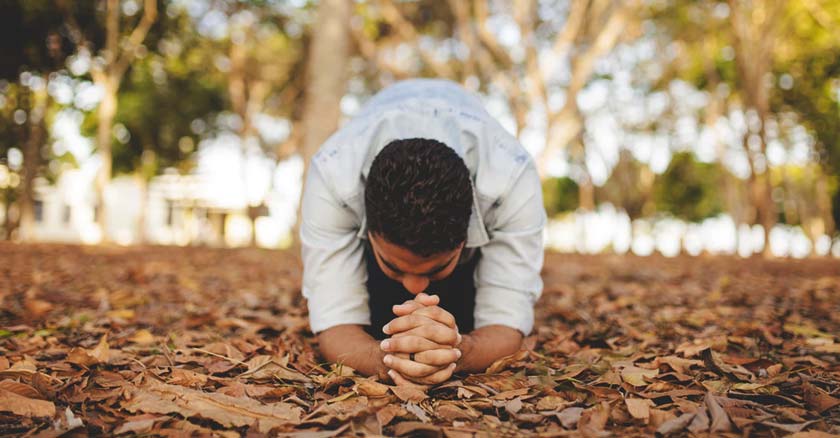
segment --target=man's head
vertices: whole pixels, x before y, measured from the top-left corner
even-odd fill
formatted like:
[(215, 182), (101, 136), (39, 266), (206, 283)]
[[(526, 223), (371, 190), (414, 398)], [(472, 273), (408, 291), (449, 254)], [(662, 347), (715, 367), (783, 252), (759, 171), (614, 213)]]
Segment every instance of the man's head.
[(402, 283), (412, 293), (422, 292), (430, 281), (445, 278), (453, 271), (466, 239), (473, 199), (469, 172), (463, 161), (451, 148), (435, 140), (416, 138), (392, 141), (378, 154), (372, 164), (365, 187), (365, 204), (369, 236), (379, 265), (388, 276)]

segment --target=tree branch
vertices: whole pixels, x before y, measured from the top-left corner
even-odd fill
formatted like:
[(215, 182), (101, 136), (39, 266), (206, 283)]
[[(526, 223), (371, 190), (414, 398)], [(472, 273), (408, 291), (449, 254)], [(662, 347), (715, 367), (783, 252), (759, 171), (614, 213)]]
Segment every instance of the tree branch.
[(454, 73), (448, 64), (440, 62), (418, 45), (419, 34), (411, 23), (403, 17), (401, 13), (391, 0), (379, 0), (383, 15), (386, 21), (393, 26), (404, 40), (413, 42), (420, 55), (423, 60), (435, 73), (438, 77), (449, 78), (454, 78)]
[(122, 78), (130, 63), (136, 58), (138, 50), (141, 46), (152, 26), (156, 20), (158, 12), (157, 7), (157, 0), (145, 0), (143, 15), (138, 24), (134, 29), (128, 38), (118, 59), (114, 65), (113, 70), (113, 74), (118, 78)]

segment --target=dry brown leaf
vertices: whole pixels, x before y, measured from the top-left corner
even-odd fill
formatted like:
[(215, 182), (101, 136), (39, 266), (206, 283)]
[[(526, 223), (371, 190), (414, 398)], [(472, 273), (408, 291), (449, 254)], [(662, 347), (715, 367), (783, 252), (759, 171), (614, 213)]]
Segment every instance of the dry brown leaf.
[(407, 421), (397, 424), (394, 428), (394, 435), (399, 436), (409, 435), (416, 436), (439, 436), (441, 428), (427, 423)]
[(115, 436), (126, 433), (142, 434), (150, 431), (156, 422), (170, 419), (168, 418), (170, 417), (145, 414), (142, 415), (126, 418), (126, 421), (119, 426), (114, 432)]
[(209, 419), (226, 427), (234, 427), (249, 426), (256, 423), (260, 431), (267, 432), (270, 428), (299, 423), (303, 411), (298, 407), (288, 403), (263, 404), (252, 399), (244, 398), (237, 398), (218, 393), (208, 393), (186, 388), (181, 386), (161, 383), (151, 380), (144, 386), (134, 391), (130, 400), (122, 406), (130, 412), (139, 412), (163, 414), (178, 414), (188, 418), (197, 417)]
[(150, 331), (146, 329), (140, 329), (133, 334), (128, 340), (133, 343), (141, 345), (149, 345), (155, 343), (156, 340), (154, 335)]
[(405, 402), (410, 402), (417, 403), (428, 398), (425, 387), (412, 385), (400, 385), (396, 386), (391, 386), (390, 389), (399, 399)]
[(35, 399), (39, 399), (43, 400), (44, 398), (38, 390), (27, 384), (11, 380), (4, 380), (0, 382), (0, 388), (17, 394), (24, 397)]
[(840, 399), (835, 398), (820, 388), (806, 381), (802, 383), (803, 397), (806, 403), (811, 407), (815, 409), (820, 413), (826, 412), (836, 406), (840, 405)]
[(705, 405), (708, 410), (710, 419), (710, 432), (727, 432), (732, 430), (732, 425), (728, 415), (721, 406), (718, 401), (718, 397), (708, 392), (705, 399)]
[(560, 412), (556, 416), (561, 425), (567, 429), (571, 429), (575, 427), (578, 423), (584, 410), (583, 408), (579, 407), (569, 407)]
[(53, 417), (56, 411), (55, 406), (52, 402), (43, 400), (35, 399), (23, 396), (11, 391), (0, 388), (0, 412), (10, 412), (16, 415), (28, 417)]
[(755, 376), (752, 372), (740, 365), (736, 364), (731, 365), (725, 362), (721, 355), (709, 349), (702, 351), (701, 355), (708, 366), (722, 373), (728, 374), (741, 380), (751, 381), (755, 379)]
[(622, 380), (629, 384), (637, 387), (649, 385), (649, 380), (654, 378), (660, 373), (655, 369), (646, 369), (631, 365), (623, 367), (620, 373)]
[(259, 381), (276, 380), (298, 382), (309, 382), (312, 380), (301, 373), (287, 367), (279, 360), (267, 355), (259, 355), (245, 362), (249, 370), (240, 375), (239, 377)]
[(180, 368), (172, 368), (168, 382), (173, 384), (190, 387), (199, 387), (207, 383), (208, 379), (206, 375), (189, 370)]
[(361, 379), (353, 386), (354, 391), (360, 395), (371, 397), (382, 397), (388, 394), (389, 386), (383, 384), (369, 379)]
[(672, 411), (652, 408), (650, 410), (650, 418), (649, 425), (653, 428), (658, 428), (663, 424), (678, 417)]
[(654, 406), (654, 404), (650, 399), (628, 398), (625, 401), (628, 411), (633, 418), (643, 420), (645, 423), (649, 421), (650, 417), (650, 408)]
[(582, 412), (577, 425), (577, 430), (586, 435), (596, 435), (603, 431), (609, 419), (611, 409), (609, 402), (602, 402), (592, 407), (587, 409)]
[(514, 416), (522, 409), (523, 405), (521, 398), (515, 398), (505, 403), (505, 410), (509, 413)]
[(434, 413), (439, 417), (447, 421), (466, 420), (470, 420), (474, 418), (469, 412), (450, 403), (438, 405)]
[(675, 417), (663, 422), (657, 427), (656, 432), (657, 436), (665, 436), (682, 431), (690, 424), (695, 416), (695, 413), (685, 413), (678, 417)]
[(805, 431), (803, 432), (798, 432), (787, 436), (786, 438), (840, 438), (840, 435), (836, 434), (833, 434), (821, 431)]
[(570, 402), (563, 398), (559, 396), (550, 395), (552, 396), (546, 396), (539, 399), (536, 405), (536, 409), (539, 411), (559, 411), (565, 408), (574, 404), (574, 402)]
[(413, 414), (420, 420), (424, 423), (428, 423), (432, 421), (427, 414), (425, 410), (418, 405), (411, 402), (406, 402), (403, 406), (409, 413)]
[(379, 423), (381, 427), (388, 425), (395, 417), (400, 416), (404, 416), (408, 413), (403, 407), (397, 404), (389, 404), (384, 407), (376, 412), (376, 416)]
[(107, 340), (107, 335), (103, 335), (96, 347), (90, 350), (79, 347), (76, 347), (70, 350), (67, 355), (67, 361), (84, 367), (90, 367), (99, 364), (108, 363), (111, 355), (110, 349)]
[(654, 363), (658, 366), (661, 364), (665, 364), (672, 368), (675, 371), (680, 373), (687, 374), (691, 366), (703, 366), (704, 362), (700, 360), (685, 359), (675, 356), (666, 356), (662, 357), (657, 357)]

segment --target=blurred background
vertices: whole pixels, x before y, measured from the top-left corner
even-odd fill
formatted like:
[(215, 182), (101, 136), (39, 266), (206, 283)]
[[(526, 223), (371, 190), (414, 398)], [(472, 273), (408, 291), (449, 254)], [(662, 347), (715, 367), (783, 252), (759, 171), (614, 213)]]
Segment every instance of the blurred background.
[(533, 154), (543, 178), (543, 196), (551, 219), (546, 234), (547, 247), (560, 251), (679, 255), (710, 253), (788, 257), (840, 256), (840, 190), (840, 2), (833, 0), (320, 0), (0, 0), (0, 237), (11, 240), (93, 243), (285, 247), (292, 245), (303, 169), (320, 144), (373, 94), (400, 79), (415, 77), (449, 78), (480, 95), (487, 108)]

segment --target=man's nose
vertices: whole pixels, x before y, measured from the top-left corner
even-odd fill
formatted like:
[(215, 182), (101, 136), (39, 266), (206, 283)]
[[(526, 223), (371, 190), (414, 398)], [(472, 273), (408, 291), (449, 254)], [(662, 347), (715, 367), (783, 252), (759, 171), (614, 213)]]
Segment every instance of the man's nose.
[(405, 275), (402, 281), (404, 288), (414, 295), (416, 295), (424, 291), (428, 287), (429, 283), (429, 279), (424, 277), (411, 275)]

